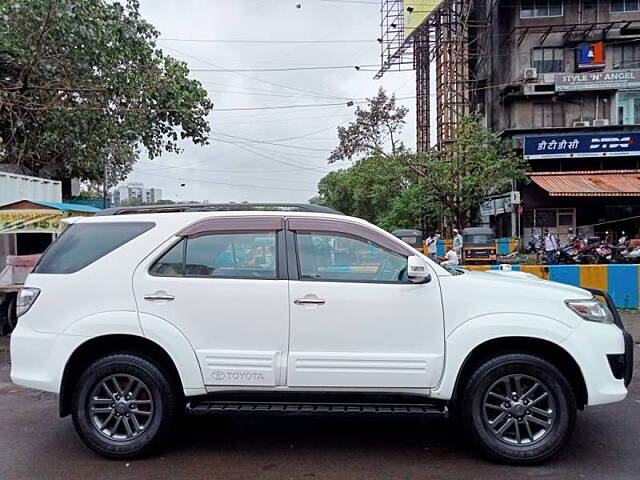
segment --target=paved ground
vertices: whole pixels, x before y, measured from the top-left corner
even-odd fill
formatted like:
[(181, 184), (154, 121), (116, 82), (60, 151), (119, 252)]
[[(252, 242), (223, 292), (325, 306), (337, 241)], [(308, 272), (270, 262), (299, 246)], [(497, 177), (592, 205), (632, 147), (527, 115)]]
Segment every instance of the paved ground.
[[(635, 382), (625, 403), (591, 408), (579, 415), (576, 431), (568, 447), (553, 462), (537, 467), (508, 467), (484, 461), (468, 443), (465, 437), (445, 421), (338, 419), (192, 419), (186, 422), (171, 448), (148, 460), (127, 462), (106, 460), (86, 449), (76, 436), (69, 418), (59, 419), (55, 396), (18, 388), (9, 382), (8, 348), (6, 339), (0, 339), (0, 479), (129, 479), (209, 479), (286, 478), (315, 479), (328, 478), (371, 479), (410, 478), (451, 479), (488, 478), (635, 479), (640, 478), (640, 456), (638, 452), (640, 437), (640, 348), (636, 347)], [(640, 314), (625, 314), (625, 320), (640, 342)]]

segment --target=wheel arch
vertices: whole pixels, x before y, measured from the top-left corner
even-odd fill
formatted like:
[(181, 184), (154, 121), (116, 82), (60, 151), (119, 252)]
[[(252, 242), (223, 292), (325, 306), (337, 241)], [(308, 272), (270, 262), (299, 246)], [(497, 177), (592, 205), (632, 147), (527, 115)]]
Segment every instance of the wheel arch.
[(576, 400), (576, 407), (582, 410), (588, 401), (588, 396), (586, 384), (583, 374), (578, 364), (571, 354), (559, 345), (548, 340), (533, 337), (519, 336), (510, 336), (490, 339), (477, 345), (467, 356), (463, 362), (456, 379), (450, 403), (453, 411), (457, 410), (458, 402), (464, 385), (478, 366), (491, 358), (507, 353), (524, 353), (537, 356), (551, 363), (563, 373), (573, 390)]
[(71, 403), (73, 388), (86, 366), (105, 355), (118, 352), (126, 352), (135, 353), (163, 366), (169, 374), (181, 395), (183, 391), (182, 380), (175, 364), (165, 349), (153, 341), (144, 337), (128, 334), (109, 334), (91, 338), (77, 347), (66, 362), (61, 379), (59, 403), (59, 412), (61, 417), (71, 414)]

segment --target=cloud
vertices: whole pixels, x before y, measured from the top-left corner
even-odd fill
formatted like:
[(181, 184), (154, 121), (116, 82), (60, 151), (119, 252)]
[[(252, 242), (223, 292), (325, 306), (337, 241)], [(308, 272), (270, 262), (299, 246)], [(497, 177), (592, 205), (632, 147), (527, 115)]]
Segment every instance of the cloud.
[[(347, 166), (346, 164), (327, 165), (326, 158), (336, 143), (336, 127), (352, 119), (354, 108), (346, 105), (347, 100), (374, 96), (380, 85), (400, 97), (415, 96), (414, 72), (389, 73), (381, 80), (373, 80), (375, 67), (361, 68), (264, 72), (232, 72), (200, 71), (191, 73), (208, 89), (216, 107), (210, 118), (213, 134), (210, 146), (197, 147), (185, 141), (182, 155), (166, 154), (154, 160), (142, 159), (128, 179), (161, 188), (165, 198), (176, 200), (305, 202), (315, 194), (318, 180), (330, 170)], [(142, 15), (161, 31), (159, 46), (168, 54), (187, 62), (192, 69), (265, 69), (322, 66), (379, 64), (379, 45), (374, 41), (379, 35), (379, 8), (378, 4), (276, 0), (182, 0), (141, 0)], [(402, 140), (415, 149), (415, 99), (401, 101), (411, 109)], [(258, 110), (225, 110), (229, 109), (317, 104), (340, 103), (340, 105)], [(223, 40), (227, 42), (190, 42), (177, 39)], [(347, 43), (331, 43), (346, 39), (354, 40)], [(229, 40), (251, 41), (244, 43), (228, 42)], [(291, 43), (292, 39), (310, 43)]]

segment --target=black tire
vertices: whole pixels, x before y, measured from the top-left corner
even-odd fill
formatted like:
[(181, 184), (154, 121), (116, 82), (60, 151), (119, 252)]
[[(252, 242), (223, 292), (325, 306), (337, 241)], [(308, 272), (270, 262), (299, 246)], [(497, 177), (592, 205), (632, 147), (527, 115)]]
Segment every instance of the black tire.
[[(74, 388), (72, 400), (72, 416), (75, 429), (87, 446), (97, 452), (110, 458), (123, 459), (137, 458), (147, 455), (162, 444), (172, 431), (180, 412), (181, 399), (179, 390), (164, 367), (134, 353), (115, 353), (98, 359), (83, 372)], [(96, 392), (101, 392), (99, 396), (109, 397), (104, 388), (105, 383), (110, 385), (119, 404), (104, 405), (105, 410), (109, 408), (114, 411), (110, 413), (94, 413), (90, 407), (98, 407), (93, 399), (97, 397)], [(127, 380), (133, 378), (143, 385), (138, 390), (138, 406), (125, 400)], [(105, 420), (110, 414), (121, 418), (117, 425), (118, 418), (112, 418), (110, 425), (101, 432), (96, 424)], [(127, 439), (130, 428), (136, 432)], [(118, 394), (118, 385), (114, 384), (114, 377), (116, 383), (122, 384)], [(134, 382), (132, 390), (138, 385)], [(127, 424), (125, 429), (125, 415)], [(137, 428), (143, 424), (144, 428)], [(138, 413), (133, 412), (137, 408)]]
[(9, 334), (13, 331), (17, 325), (18, 319), (16, 309), (16, 302), (17, 300), (16, 295), (12, 295), (11, 299), (9, 302), (7, 312), (7, 327)]
[[(539, 357), (527, 354), (504, 354), (483, 362), (473, 373), (464, 387), (462, 399), (461, 412), (463, 424), (479, 447), (492, 458), (502, 462), (514, 464), (529, 464), (543, 462), (557, 453), (564, 445), (572, 433), (576, 419), (576, 401), (570, 384), (561, 372), (553, 365)], [(541, 384), (529, 396), (521, 395), (517, 401), (511, 396), (512, 402), (507, 403), (494, 396), (497, 390), (499, 395), (502, 387), (508, 393), (504, 378), (509, 378), (509, 385), (514, 387), (517, 377), (521, 392), (528, 388), (532, 388), (536, 381)], [(532, 416), (549, 423), (547, 428), (533, 422)], [(546, 390), (549, 395), (536, 403), (540, 408), (531, 406), (536, 400)], [(494, 423), (493, 428), (489, 425), (491, 420), (497, 420), (499, 415), (504, 415), (500, 421), (505, 423)], [(507, 421), (511, 425), (502, 433), (497, 432)], [(544, 410), (546, 416), (539, 415), (536, 410)], [(531, 410), (521, 411), (527, 408), (524, 404), (528, 404)]]

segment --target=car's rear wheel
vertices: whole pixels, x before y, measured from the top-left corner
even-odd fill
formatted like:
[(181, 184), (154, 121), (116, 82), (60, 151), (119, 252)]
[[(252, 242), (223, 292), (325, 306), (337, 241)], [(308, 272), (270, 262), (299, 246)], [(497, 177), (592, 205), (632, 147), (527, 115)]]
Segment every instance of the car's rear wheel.
[(101, 358), (87, 368), (77, 381), (72, 402), (72, 415), (75, 428), (82, 439), (90, 448), (104, 455), (115, 458), (132, 458), (145, 455), (157, 447), (168, 437), (177, 416), (179, 405), (178, 392), (166, 371), (160, 366), (143, 357), (128, 353), (118, 353)]
[(480, 365), (471, 376), (464, 390), (462, 412), (464, 424), (478, 445), (493, 458), (504, 462), (525, 464), (541, 462), (553, 456), (567, 441), (575, 425), (576, 413), (576, 402), (571, 386), (565, 377), (555, 366), (536, 356), (525, 354), (504, 354), (489, 360)]

